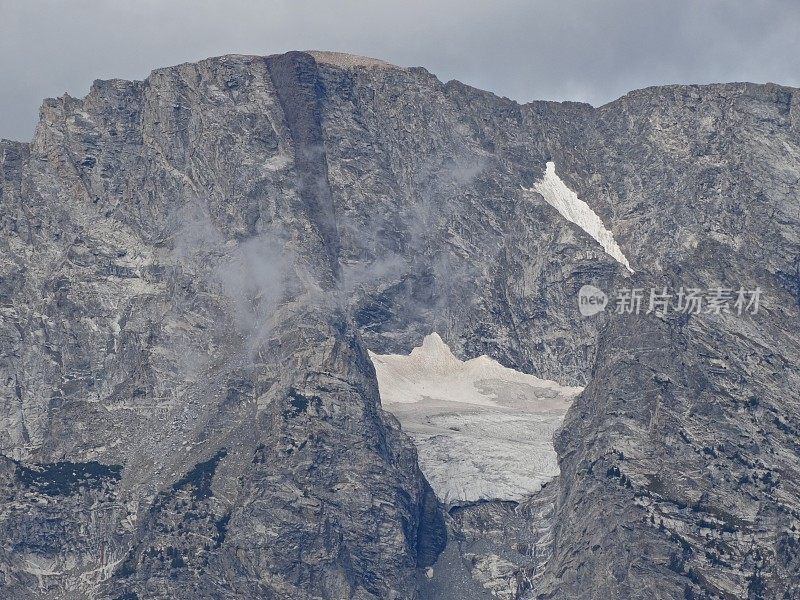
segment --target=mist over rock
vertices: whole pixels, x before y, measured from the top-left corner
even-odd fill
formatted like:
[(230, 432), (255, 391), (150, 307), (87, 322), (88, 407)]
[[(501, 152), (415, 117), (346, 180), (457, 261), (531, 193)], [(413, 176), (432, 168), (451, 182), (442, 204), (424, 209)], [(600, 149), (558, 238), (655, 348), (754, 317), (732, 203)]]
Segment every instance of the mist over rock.
[[(454, 81), (443, 83), (427, 71), (334, 53), (292, 52), (270, 57), (232, 55), (155, 70), (145, 81), (97, 80), (86, 97), (46, 99), (31, 143), (0, 141), (0, 528), (0, 596), (11, 599), (258, 598), (564, 598), (796, 598), (800, 568), (800, 505), (798, 441), (800, 430), (800, 211), (800, 97), (794, 88), (746, 83), (648, 88), (598, 108), (576, 103), (517, 103)], [(407, 354), (434, 330), (461, 361), (485, 355), (507, 368), (569, 386), (583, 386), (554, 439), (561, 474), (538, 494), (510, 504), (488, 502), (446, 511), (419, 469), (416, 447), (383, 407), (370, 354)], [(581, 317), (576, 295), (588, 284), (615, 298), (623, 289), (760, 288), (762, 301), (758, 313), (618, 314), (612, 309)], [(536, 191), (548, 164), (603, 225), (634, 274)]]

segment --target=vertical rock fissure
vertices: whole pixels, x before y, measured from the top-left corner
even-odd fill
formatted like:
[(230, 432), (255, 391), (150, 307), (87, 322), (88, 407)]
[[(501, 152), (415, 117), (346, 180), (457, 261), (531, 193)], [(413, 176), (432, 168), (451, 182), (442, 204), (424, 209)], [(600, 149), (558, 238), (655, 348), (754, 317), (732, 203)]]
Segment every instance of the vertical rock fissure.
[(336, 223), (333, 199), (328, 180), (328, 168), (323, 139), (320, 100), (324, 95), (324, 90), (319, 79), (316, 62), (311, 55), (301, 52), (291, 52), (283, 55), (267, 57), (266, 62), (294, 147), (295, 163), (298, 179), (299, 194), (312, 222), (317, 226), (331, 271), (332, 283), (339, 277), (338, 259), (340, 243)]

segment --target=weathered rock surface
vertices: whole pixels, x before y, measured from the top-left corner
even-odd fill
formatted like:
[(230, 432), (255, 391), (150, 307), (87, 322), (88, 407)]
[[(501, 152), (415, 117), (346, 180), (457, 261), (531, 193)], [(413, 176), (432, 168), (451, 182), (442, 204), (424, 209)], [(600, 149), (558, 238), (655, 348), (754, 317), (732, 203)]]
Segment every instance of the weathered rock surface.
[[(3, 598), (365, 598), (466, 597), (449, 585), (430, 590), (440, 576), (464, 574), (474, 593), (557, 598), (797, 598), (800, 587), (800, 492), (798, 488), (800, 247), (800, 97), (796, 90), (772, 85), (671, 86), (637, 91), (600, 108), (571, 103), (518, 104), (455, 82), (443, 84), (425, 70), (328, 53), (293, 53), (271, 57), (230, 56), (154, 71), (145, 82), (97, 81), (86, 98), (46, 99), (32, 143), (0, 141), (0, 494), (0, 586)], [(545, 488), (552, 497), (530, 499), (536, 509), (479, 506), (475, 517), (445, 515), (417, 466), (416, 452), (393, 418), (382, 411), (368, 353), (407, 352), (436, 330), (461, 359), (486, 354), (510, 367), (567, 385), (589, 385), (570, 410), (557, 439), (561, 476)], [(584, 283), (612, 292), (625, 287), (761, 287), (762, 309), (755, 315), (579, 315), (575, 298)], [(601, 218), (636, 274), (632, 275), (532, 189), (550, 160), (565, 183)], [(535, 561), (508, 544), (540, 543)]]
[(447, 516), (448, 544), (434, 565), (428, 569), (422, 590), (423, 597), (433, 600), (461, 598), (465, 600), (498, 598), (505, 600), (512, 600), (534, 594), (552, 552), (554, 507), (558, 486), (552, 481), (538, 493), (521, 501), (485, 501), (452, 507)]
[(561, 457), (561, 490), (555, 522), (555, 556), (547, 566), (546, 598), (797, 598), (800, 590), (797, 436), (800, 414), (800, 339), (798, 335), (798, 152), (797, 91), (770, 85), (739, 84), (696, 88), (674, 87), (638, 91), (598, 110), (586, 144), (586, 165), (618, 165), (599, 177), (575, 176), (579, 196), (598, 198), (596, 210), (615, 221), (628, 256), (637, 256), (636, 287), (762, 288), (761, 308), (756, 315), (721, 314), (621, 316), (611, 319), (599, 338), (597, 359), (589, 385), (568, 415), (556, 447)]

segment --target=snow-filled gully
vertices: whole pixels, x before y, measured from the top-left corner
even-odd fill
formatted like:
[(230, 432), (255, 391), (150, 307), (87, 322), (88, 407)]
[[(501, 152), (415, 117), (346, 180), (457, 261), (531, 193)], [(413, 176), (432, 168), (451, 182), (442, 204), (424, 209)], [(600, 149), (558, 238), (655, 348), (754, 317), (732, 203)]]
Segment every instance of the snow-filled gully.
[(566, 219), (575, 224), (599, 243), (606, 253), (625, 266), (628, 271), (633, 272), (628, 260), (615, 240), (612, 232), (606, 228), (599, 216), (564, 183), (555, 171), (555, 165), (552, 161), (546, 163), (546, 170), (542, 179), (534, 184), (533, 188), (525, 191), (534, 191), (538, 193)]

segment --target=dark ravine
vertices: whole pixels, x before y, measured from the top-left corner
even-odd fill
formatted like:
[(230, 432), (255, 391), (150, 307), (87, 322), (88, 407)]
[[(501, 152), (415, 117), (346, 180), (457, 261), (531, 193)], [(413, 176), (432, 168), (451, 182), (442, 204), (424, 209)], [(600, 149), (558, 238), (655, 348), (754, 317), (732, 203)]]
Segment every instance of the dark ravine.
[[(274, 57), (228, 56), (156, 70), (144, 82), (96, 81), (86, 98), (47, 99), (32, 143), (0, 141), (0, 532), (0, 596), (11, 599), (280, 598), (647, 598), (800, 599), (800, 358), (798, 272), (800, 261), (800, 94), (793, 88), (745, 83), (647, 88), (598, 108), (576, 103), (517, 103), (457, 82), (442, 83), (428, 72), (340, 54), (294, 52)], [(509, 367), (568, 384), (586, 385), (556, 439), (562, 474), (535, 497), (514, 507), (491, 502), (444, 513), (418, 468), (415, 450), (393, 417), (383, 411), (367, 350), (405, 353), (436, 330), (462, 359), (486, 353)], [(763, 300), (757, 315), (579, 315), (575, 294), (586, 283), (603, 289), (760, 286)], [(633, 276), (530, 189), (550, 160), (566, 183), (601, 216), (632, 264)]]
[(302, 204), (309, 212), (309, 219), (318, 226), (322, 239), (322, 246), (329, 255), (330, 268), (333, 278), (338, 277), (340, 268), (338, 258), (340, 247), (336, 225), (335, 207), (328, 180), (328, 172), (322, 128), (322, 109), (320, 105), (325, 93), (317, 69), (316, 61), (307, 53), (291, 52), (287, 54), (267, 57), (266, 62), (289, 132), (294, 150), (295, 169), (298, 177), (298, 190)]

